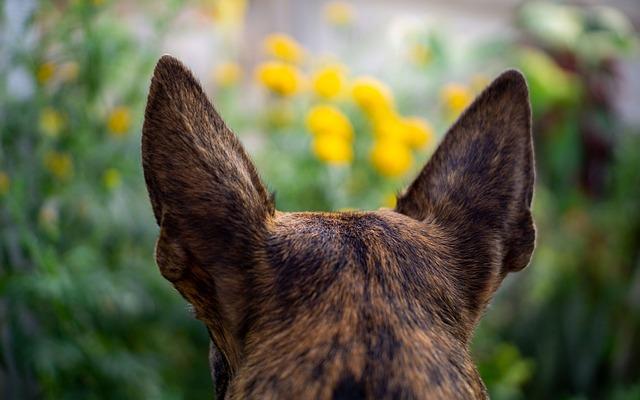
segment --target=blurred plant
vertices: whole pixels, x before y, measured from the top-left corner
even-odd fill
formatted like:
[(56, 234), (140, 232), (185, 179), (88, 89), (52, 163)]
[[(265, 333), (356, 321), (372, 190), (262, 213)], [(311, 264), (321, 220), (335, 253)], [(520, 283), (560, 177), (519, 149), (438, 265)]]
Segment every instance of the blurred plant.
[(314, 93), (321, 99), (330, 100), (335, 98), (344, 92), (346, 85), (346, 68), (342, 65), (329, 65), (315, 72), (312, 78), (312, 84)]
[(362, 77), (355, 80), (352, 87), (352, 95), (355, 102), (362, 110), (370, 116), (374, 116), (378, 113), (384, 113), (394, 108), (394, 101), (390, 89), (383, 83), (371, 77)]
[(45, 107), (41, 112), (39, 120), (40, 130), (41, 128), (42, 133), (48, 136), (54, 137), (58, 136), (60, 132), (63, 128), (65, 123), (65, 119), (63, 115), (62, 115), (52, 107)]
[(66, 180), (70, 178), (73, 172), (73, 162), (71, 157), (69, 154), (58, 152), (53, 151), (45, 154), (44, 160), (44, 164), (47, 170), (56, 178), (60, 180)]
[(4, 171), (0, 171), (0, 195), (5, 195), (8, 191), (10, 187), (11, 182), (9, 177)]
[(259, 66), (256, 72), (257, 77), (262, 85), (274, 93), (281, 96), (290, 96), (296, 93), (301, 89), (302, 83), (302, 76), (299, 70), (294, 66), (286, 63), (275, 61), (271, 61), (263, 63)]
[(118, 106), (113, 109), (109, 114), (107, 120), (107, 126), (109, 131), (112, 136), (116, 137), (120, 137), (125, 135), (130, 132), (131, 124), (131, 113), (128, 107), (122, 106)]
[(378, 171), (385, 176), (393, 177), (402, 175), (408, 171), (413, 162), (413, 158), (409, 148), (398, 141), (388, 138), (382, 138), (376, 142), (371, 152), (371, 159), (373, 164)]
[(301, 62), (304, 55), (304, 50), (296, 41), (289, 36), (281, 33), (274, 33), (265, 38), (264, 45), (265, 52), (270, 56), (288, 63), (297, 63)]
[[(534, 211), (538, 227), (538, 242), (532, 266), (495, 302), (495, 309), (483, 323), (477, 343), (479, 358), (491, 392), (503, 398), (545, 398), (558, 396), (576, 398), (636, 398), (640, 355), (640, 302), (637, 295), (640, 269), (640, 166), (637, 151), (640, 145), (638, 127), (628, 127), (620, 122), (612, 103), (621, 80), (616, 70), (621, 59), (637, 48), (637, 36), (624, 16), (613, 9), (602, 7), (579, 7), (543, 2), (531, 2), (521, 9), (520, 24), (523, 29), (523, 41), (513, 53), (528, 79), (534, 115), (534, 128), (537, 158), (538, 180)], [(504, 341), (516, 345), (522, 358), (533, 367), (533, 373), (514, 390), (503, 387), (510, 376), (495, 377), (495, 366), (484, 342), (498, 343)]]
[[(156, 233), (140, 173), (139, 136), (130, 133), (139, 131), (147, 78), (157, 55), (157, 42), (141, 41), (121, 13), (119, 2), (78, 1), (26, 2), (18, 8), (15, 0), (3, 7), (2, 50), (0, 97), (0, 198), (0, 380), (0, 397), (7, 399), (46, 398), (163, 398), (204, 397), (211, 392), (205, 358), (200, 350), (208, 345), (206, 333), (185, 312), (183, 303), (152, 265), (152, 248)], [(174, 1), (163, 5), (136, 3), (160, 39), (167, 19), (181, 3)]]
[(370, 77), (358, 78), (354, 83), (352, 92), (354, 100), (366, 114), (372, 127), (376, 141), (371, 151), (371, 161), (378, 172), (384, 176), (391, 177), (403, 176), (411, 167), (413, 163), (413, 156), (410, 149), (420, 149), (431, 143), (433, 138), (433, 131), (427, 122), (417, 117), (403, 118), (396, 111), (393, 98), (388, 88), (382, 83)]
[(313, 150), (316, 156), (321, 160), (331, 164), (344, 164), (352, 161), (353, 157), (352, 145), (353, 135), (353, 128), (348, 118), (339, 110), (335, 107), (330, 105), (316, 105), (308, 113), (306, 120), (308, 130), (314, 135), (313, 144)]
[(238, 63), (234, 62), (225, 62), (216, 66), (213, 72), (213, 79), (215, 83), (218, 87), (223, 88), (230, 87), (236, 85), (241, 80), (242, 76), (242, 68)]
[(606, 58), (615, 57), (633, 50), (638, 43), (631, 23), (621, 12), (613, 8), (604, 6), (580, 7), (542, 1), (536, 1), (525, 5), (522, 9), (520, 21), (527, 30), (539, 43), (554, 49), (575, 52), (577, 56), (585, 61), (597, 63)]
[(45, 85), (51, 80), (54, 75), (56, 67), (53, 62), (45, 62), (39, 66), (36, 75), (37, 80), (40, 84)]
[(316, 105), (310, 109), (306, 119), (308, 130), (315, 135), (327, 135), (336, 136), (346, 140), (350, 140), (353, 139), (353, 128), (348, 118), (338, 109), (334, 106), (330, 105)]
[[(313, 204), (306, 206), (313, 209), (371, 208), (388, 203), (389, 192), (399, 189), (400, 181), (414, 166), (414, 153), (427, 151), (434, 140), (434, 131), (425, 119), (414, 117), (403, 117), (397, 110), (391, 90), (379, 80), (366, 76), (351, 78), (348, 73), (349, 69), (343, 62), (335, 59), (329, 62), (305, 49), (289, 36), (280, 33), (266, 36), (264, 45), (270, 58), (260, 64), (256, 70), (256, 80), (272, 95), (266, 98), (264, 117), (254, 121), (256, 130), (265, 133), (264, 144), (257, 158), (267, 180), (279, 188), (280, 178), (284, 179), (279, 204), (306, 204), (293, 196), (316, 192)], [(285, 178), (296, 171), (305, 171), (314, 175), (313, 179), (295, 183)], [(304, 126), (311, 134), (310, 139), (298, 134)], [(362, 187), (364, 180), (378, 183), (377, 187)], [(304, 77), (307, 73), (311, 77), (308, 85)], [(305, 54), (305, 62), (300, 64), (301, 54)], [(281, 160), (286, 160), (289, 166), (281, 165)], [(309, 155), (321, 163), (310, 161)]]

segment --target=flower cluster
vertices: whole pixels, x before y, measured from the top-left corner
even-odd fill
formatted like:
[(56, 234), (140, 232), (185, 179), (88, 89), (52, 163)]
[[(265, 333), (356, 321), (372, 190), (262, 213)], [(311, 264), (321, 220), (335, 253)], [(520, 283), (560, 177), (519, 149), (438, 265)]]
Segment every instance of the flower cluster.
[(287, 63), (296, 64), (300, 63), (302, 60), (305, 52), (298, 42), (286, 34), (276, 33), (266, 37), (263, 44), (264, 50), (269, 56)]
[(352, 88), (352, 95), (353, 99), (367, 117), (373, 129), (375, 140), (370, 156), (372, 164), (380, 174), (390, 177), (400, 176), (409, 170), (413, 162), (413, 155), (412, 151), (422, 149), (432, 142), (434, 134), (432, 127), (427, 121), (417, 117), (403, 117), (397, 112), (392, 94), (388, 87), (381, 82), (371, 77), (362, 77), (355, 81)]
[[(48, 150), (43, 153), (42, 165), (49, 175), (58, 181), (70, 184), (75, 179), (74, 172), (74, 158), (65, 147), (69, 146), (68, 141), (74, 141), (70, 138), (77, 129), (78, 119), (74, 117), (74, 112), (65, 102), (56, 105), (50, 104), (43, 106), (38, 113), (38, 125), (39, 131), (46, 139)], [(35, 80), (43, 91), (52, 97), (74, 85), (78, 84), (81, 71), (78, 63), (74, 61), (60, 62), (56, 60), (45, 60), (37, 66), (33, 72)], [(120, 104), (114, 106), (99, 117), (96, 125), (100, 126), (110, 136), (114, 138), (123, 138), (131, 132), (133, 115), (128, 105)], [(109, 182), (116, 182), (111, 171)], [(118, 185), (112, 184), (107, 186), (112, 188)]]
[(352, 143), (354, 135), (351, 123), (345, 114), (343, 114), (336, 106), (325, 104), (320, 104), (311, 108), (307, 115), (306, 122), (307, 128), (314, 135), (312, 146), (313, 152), (319, 159), (331, 164), (344, 164), (353, 160), (353, 148)]
[(256, 70), (256, 78), (262, 85), (272, 93), (282, 97), (289, 97), (301, 91), (304, 81), (304, 77), (297, 65), (303, 61), (305, 53), (304, 49), (293, 38), (281, 33), (276, 33), (266, 37), (263, 43), (263, 47), (265, 52), (271, 59), (259, 65)]
[(337, 64), (332, 64), (320, 69), (313, 74), (312, 79), (312, 88), (315, 95), (320, 98), (326, 100), (334, 99), (344, 92), (346, 85), (346, 69), (343, 65)]
[(354, 129), (347, 115), (341, 111), (335, 103), (346, 90), (347, 80), (345, 67), (338, 64), (332, 64), (319, 69), (313, 74), (311, 85), (314, 97), (320, 102), (311, 108), (307, 114), (306, 121), (307, 128), (313, 135), (312, 149), (317, 158), (329, 164), (346, 164), (351, 162), (354, 157), (353, 147)]
[(293, 65), (280, 61), (269, 61), (260, 65), (257, 70), (257, 78), (265, 87), (275, 94), (285, 97), (296, 94), (300, 90), (302, 83), (302, 78), (299, 70)]
[[(408, 171), (413, 163), (414, 151), (423, 149), (433, 141), (433, 130), (428, 122), (420, 118), (402, 116), (397, 110), (391, 90), (383, 82), (371, 77), (359, 77), (350, 81), (347, 68), (341, 64), (335, 62), (322, 64), (311, 73), (308, 87), (313, 99), (313, 104), (306, 114), (306, 127), (313, 137), (311, 147), (313, 153), (320, 160), (331, 165), (344, 165), (353, 162), (355, 157), (354, 152), (355, 129), (348, 115), (341, 108), (350, 102), (356, 105), (362, 112), (369, 123), (364, 128), (371, 131), (370, 139), (363, 141), (370, 143), (369, 157), (371, 164), (380, 175), (388, 177), (399, 177)], [(301, 68), (304, 59), (310, 60), (309, 53), (291, 37), (279, 33), (268, 36), (264, 42), (264, 48), (270, 59), (258, 66), (256, 73), (257, 80), (270, 92), (281, 98), (288, 98), (301, 93), (305, 81)], [(331, 4), (336, 15), (340, 10), (340, 4)], [(453, 106), (458, 107), (462, 99), (451, 99)]]

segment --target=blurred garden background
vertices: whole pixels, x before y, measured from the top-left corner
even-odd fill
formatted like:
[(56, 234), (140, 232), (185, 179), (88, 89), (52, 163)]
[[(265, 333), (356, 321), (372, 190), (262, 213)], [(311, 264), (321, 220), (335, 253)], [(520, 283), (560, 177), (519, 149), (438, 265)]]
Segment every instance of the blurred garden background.
[(477, 332), (472, 352), (493, 399), (640, 399), (640, 57), (637, 32), (640, 25), (640, 4), (635, 0), (563, 2), (528, 2), (512, 0), (353, 1), (285, 0), (56, 0), (0, 0), (0, 399), (153, 399), (210, 398), (212, 390), (207, 363), (208, 336), (204, 327), (191, 316), (182, 297), (158, 274), (152, 251), (157, 232), (144, 185), (140, 159), (140, 139), (144, 105), (154, 63), (165, 52), (180, 58), (196, 72), (217, 108), (251, 153), (281, 210), (333, 210), (393, 207), (394, 197), (428, 159), (447, 127), (492, 78), (508, 67), (520, 68), (529, 80), (533, 108), (538, 180), (533, 204), (539, 239), (531, 266), (506, 280)]

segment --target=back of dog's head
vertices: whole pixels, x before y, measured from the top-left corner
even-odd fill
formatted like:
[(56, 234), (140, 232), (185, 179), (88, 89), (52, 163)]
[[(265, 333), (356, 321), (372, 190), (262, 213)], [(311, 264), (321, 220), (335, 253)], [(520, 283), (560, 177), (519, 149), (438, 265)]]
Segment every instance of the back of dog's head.
[(212, 341), (210, 356), (217, 394), (233, 398), (479, 398), (487, 394), (467, 351), (470, 337), (487, 303), (507, 273), (526, 267), (533, 249), (535, 235), (530, 210), (534, 176), (528, 95), (523, 77), (513, 70), (499, 76), (454, 124), (427, 165), (398, 200), (395, 210), (335, 213), (279, 213), (238, 139), (225, 125), (190, 72), (176, 60), (165, 55), (157, 65), (151, 85), (143, 131), (142, 149), (144, 172), (156, 220), (161, 228), (155, 255), (162, 274), (176, 286), (208, 328)]

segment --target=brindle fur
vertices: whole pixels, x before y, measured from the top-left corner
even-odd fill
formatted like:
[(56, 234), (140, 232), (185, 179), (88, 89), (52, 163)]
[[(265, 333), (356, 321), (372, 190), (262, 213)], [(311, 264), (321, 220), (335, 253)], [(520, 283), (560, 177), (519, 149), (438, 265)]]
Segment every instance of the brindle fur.
[(197, 317), (206, 324), (212, 340), (210, 360), (219, 398), (357, 399), (410, 398), (453, 399), (485, 398), (487, 393), (467, 350), (471, 335), (489, 300), (507, 273), (526, 267), (534, 247), (535, 232), (530, 211), (534, 178), (530, 107), (525, 79), (516, 71), (506, 71), (485, 90), (451, 128), (427, 165), (399, 199), (395, 210), (333, 213), (279, 213), (237, 137), (225, 125), (190, 72), (178, 60), (166, 55), (158, 62), (151, 85), (143, 130), (142, 149), (144, 173), (155, 217), (161, 229), (156, 249), (157, 262), (162, 273), (194, 307)]

